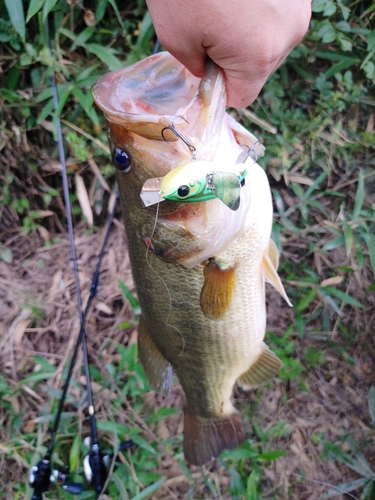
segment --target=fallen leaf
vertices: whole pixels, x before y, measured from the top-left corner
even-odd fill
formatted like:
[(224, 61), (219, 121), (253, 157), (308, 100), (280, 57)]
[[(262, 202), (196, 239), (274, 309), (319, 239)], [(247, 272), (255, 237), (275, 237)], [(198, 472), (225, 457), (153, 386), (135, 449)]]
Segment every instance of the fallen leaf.
[(9, 338), (13, 339), (15, 347), (19, 349), (21, 346), (22, 339), (26, 329), (31, 322), (31, 318), (32, 312), (30, 309), (23, 309), (19, 315), (15, 318), (10, 326), (9, 331)]
[(101, 173), (101, 172), (97, 164), (94, 159), (90, 156), (89, 156), (87, 160), (88, 163), (94, 174), (102, 186), (106, 191), (110, 192), (110, 188), (109, 188), (108, 184)]
[(75, 178), (76, 188), (78, 200), (82, 210), (82, 212), (86, 219), (89, 227), (93, 227), (93, 215), (89, 200), (89, 198), (84, 182), (82, 178), (79, 174), (75, 174)]
[(324, 280), (320, 283), (320, 286), (324, 287), (336, 285), (341, 284), (344, 279), (344, 277), (338, 275)]
[(106, 304), (103, 302), (97, 302), (94, 307), (101, 312), (108, 315), (113, 315), (114, 313), (112, 309)]

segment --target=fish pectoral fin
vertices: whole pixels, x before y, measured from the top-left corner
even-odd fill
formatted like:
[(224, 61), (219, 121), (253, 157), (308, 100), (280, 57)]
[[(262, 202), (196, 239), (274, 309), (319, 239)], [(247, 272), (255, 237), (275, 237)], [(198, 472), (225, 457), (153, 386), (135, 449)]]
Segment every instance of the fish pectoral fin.
[(229, 172), (213, 171), (213, 184), (215, 195), (219, 199), (227, 206), (232, 210), (235, 211), (239, 208), (240, 204), (240, 199), (241, 185), (238, 177), (234, 172)]
[(227, 311), (232, 301), (235, 284), (235, 268), (231, 267), (227, 269), (221, 269), (214, 259), (210, 259), (204, 270), (204, 283), (200, 298), (200, 304), (203, 314), (207, 317), (213, 319), (220, 319)]
[(279, 266), (279, 252), (275, 242), (271, 239), (270, 238), (268, 250), (268, 255), (273, 266), (276, 272)]
[(263, 343), (263, 350), (258, 358), (245, 373), (238, 378), (237, 382), (244, 390), (248, 390), (256, 388), (263, 383), (267, 382), (275, 376), (283, 365), (282, 361)]
[(141, 317), (138, 330), (138, 352), (139, 358), (151, 385), (155, 390), (165, 395), (169, 394), (172, 386), (173, 378), (173, 368), (160, 351), (156, 345), (149, 332), (146, 322), (142, 316)]
[[(268, 255), (264, 255), (262, 263), (262, 268), (264, 275), (266, 279), (281, 295), (286, 301), (289, 306), (293, 307), (286, 293), (283, 285), (275, 267), (271, 257)], [(275, 259), (274, 255), (272, 259)]]
[(222, 418), (205, 418), (197, 415), (189, 414), (185, 409), (184, 416), (184, 452), (185, 458), (190, 464), (197, 465), (202, 465), (218, 457), (222, 450), (235, 448), (247, 438), (248, 434), (244, 428), (242, 417), (237, 413), (233, 413)]

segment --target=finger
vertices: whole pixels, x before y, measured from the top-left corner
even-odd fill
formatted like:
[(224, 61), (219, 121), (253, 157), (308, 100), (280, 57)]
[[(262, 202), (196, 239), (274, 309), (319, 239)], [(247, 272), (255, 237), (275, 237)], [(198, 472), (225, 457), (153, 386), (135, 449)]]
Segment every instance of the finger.
[(160, 40), (161, 43), (166, 50), (167, 50), (187, 68), (194, 76), (198, 77), (202, 77), (204, 73), (206, 57), (206, 53), (203, 46), (199, 52), (198, 47), (193, 51), (189, 50), (189, 49), (181, 51), (174, 45), (167, 40)]
[(272, 67), (269, 65), (263, 74), (257, 74), (251, 70), (243, 72), (234, 73), (228, 72), (225, 75), (226, 79), (227, 97), (227, 106), (232, 107), (241, 108), (249, 106), (255, 101), (267, 80), (272, 73), (278, 69), (287, 57), (283, 54), (278, 60), (273, 62)]
[(252, 79), (251, 87), (248, 85), (248, 81), (245, 81), (239, 78), (231, 78), (226, 75), (227, 101), (227, 106), (237, 108), (243, 108), (248, 106), (253, 103), (259, 94), (267, 78)]

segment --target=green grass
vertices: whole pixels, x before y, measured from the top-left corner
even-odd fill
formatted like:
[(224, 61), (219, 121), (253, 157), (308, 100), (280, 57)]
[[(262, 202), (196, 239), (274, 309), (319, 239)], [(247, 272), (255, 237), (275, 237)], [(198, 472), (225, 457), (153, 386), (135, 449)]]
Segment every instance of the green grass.
[[(107, 493), (113, 499), (161, 498), (175, 495), (194, 500), (199, 498), (268, 499), (299, 498), (319, 487), (306, 464), (299, 464), (286, 492), (278, 482), (277, 463), (288, 464), (295, 428), (284, 409), (294, 399), (306, 397), (312, 403), (322, 397), (318, 389), (321, 381), (336, 383), (344, 395), (347, 371), (354, 378), (365, 363), (375, 363), (368, 325), (373, 319), (375, 281), (375, 140), (374, 127), (375, 53), (374, 8), (372, 2), (314, 0), (311, 31), (270, 79), (251, 110), (275, 129), (257, 127), (244, 113), (238, 113), (244, 124), (261, 138), (266, 147), (266, 156), (259, 162), (267, 169), (275, 202), (273, 237), (282, 253), (280, 273), (294, 307), (290, 312), (280, 308), (280, 320), (272, 314), (267, 341), (284, 363), (277, 382), (248, 395), (238, 391), (235, 398), (242, 412), (252, 423), (251, 437), (236, 450), (223, 452), (216, 465), (198, 470), (187, 467), (183, 460), (178, 396), (169, 409), (161, 400), (153, 399), (134, 345), (107, 344), (96, 352), (100, 341), (93, 340), (97, 363), (91, 367), (98, 405), (100, 441), (105, 450), (115, 450), (122, 441), (131, 438), (137, 447), (122, 454), (109, 479)], [(154, 32), (143, 2), (132, 1), (125, 7), (114, 0), (99, 0), (92, 12), (80, 3), (68, 4), (65, 0), (24, 2), (17, 0), (0, 5), (0, 36), (3, 75), (0, 90), (0, 150), (4, 166), (0, 172), (0, 211), (1, 225), (0, 258), (5, 265), (23, 265), (23, 249), (14, 244), (14, 237), (43, 238), (44, 244), (53, 245), (64, 232), (61, 177), (52, 160), (58, 157), (53, 131), (57, 114), (62, 117), (69, 172), (81, 175), (93, 196), (94, 231), (105, 222), (108, 195), (87, 162), (93, 157), (110, 187), (114, 181), (103, 118), (94, 106), (90, 88), (103, 73), (134, 62), (152, 53)], [(40, 354), (27, 360), (18, 373), (6, 369), (0, 378), (0, 449), (12, 485), (0, 484), (0, 494), (12, 494), (15, 499), (26, 499), (26, 471), (45, 453), (47, 427), (57, 408), (59, 372), (49, 356)], [(325, 481), (320, 498), (334, 498), (338, 488), (364, 500), (374, 498), (375, 466), (372, 460), (375, 413), (373, 380), (370, 373), (368, 379), (357, 377), (358, 391), (369, 399), (358, 414), (363, 430), (347, 430), (344, 414), (338, 417), (338, 434), (325, 429), (314, 431), (306, 440), (315, 450), (314, 460), (328, 463), (341, 474), (334, 485)], [(82, 462), (87, 450), (83, 442), (89, 431), (85, 414), (85, 387), (76, 372), (64, 412), (53, 459), (58, 466), (69, 465), (73, 481), (83, 482)], [(138, 319), (139, 307), (127, 284), (118, 283), (130, 313), (121, 319), (121, 328), (131, 332)], [(49, 312), (26, 296), (21, 305), (31, 310), (31, 328), (44, 328)], [(75, 223), (84, 225), (80, 200), (71, 174), (72, 201)], [(54, 115), (50, 80), (51, 70), (57, 76), (60, 107)], [(264, 402), (272, 394), (276, 397), (281, 419), (269, 414)], [(48, 498), (73, 498), (60, 488), (49, 493)], [(44, 21), (48, 13), (53, 43), (50, 49)], [(95, 498), (88, 489), (78, 498)], [(180, 477), (181, 487), (172, 482), (174, 475)]]

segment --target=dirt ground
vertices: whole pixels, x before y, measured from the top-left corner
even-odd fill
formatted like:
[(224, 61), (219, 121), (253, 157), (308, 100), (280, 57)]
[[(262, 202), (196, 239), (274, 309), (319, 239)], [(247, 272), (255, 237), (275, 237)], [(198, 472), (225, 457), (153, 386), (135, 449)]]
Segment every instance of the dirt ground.
[[(334, 331), (325, 339), (311, 331), (302, 338), (296, 333), (291, 336), (296, 344), (292, 357), (299, 360), (306, 368), (301, 378), (284, 381), (277, 379), (268, 387), (251, 393), (235, 392), (236, 404), (247, 418), (252, 408), (251, 422), (256, 422), (265, 433), (279, 422), (287, 431), (282, 435), (272, 435), (268, 437), (270, 449), (286, 449), (288, 454), (268, 464), (265, 470), (267, 481), (264, 496), (285, 499), (315, 500), (331, 486), (360, 477), (348, 467), (323, 458), (324, 442), (333, 442), (346, 432), (355, 433), (370, 432), (370, 419), (367, 401), (368, 389), (375, 384), (375, 353), (373, 331), (375, 320), (375, 294), (365, 294), (367, 273), (362, 273), (360, 282), (354, 279), (350, 285), (352, 295), (366, 304), (365, 309), (359, 312), (349, 307), (343, 307), (343, 321), (348, 328), (361, 332), (351, 343), (350, 359), (336, 348), (346, 342), (338, 330)], [(6, 244), (12, 250), (13, 261), (10, 265), (0, 260), (0, 370), (8, 382), (15, 385), (24, 377), (35, 370), (34, 356), (42, 356), (57, 367), (56, 377), (49, 381), (49, 386), (58, 387), (63, 367), (71, 353), (78, 334), (78, 319), (68, 238), (60, 233), (58, 242), (50, 246), (44, 245), (45, 231), (33, 231), (25, 237), (20, 230), (10, 235)], [(134, 314), (118, 287), (117, 278), (121, 278), (129, 288), (133, 287), (122, 222), (118, 219), (113, 226), (107, 251), (103, 261), (98, 292), (88, 322), (87, 333), (90, 361), (100, 367), (105, 362), (115, 361), (115, 343), (126, 345), (136, 341), (136, 327), (123, 329), (117, 327), (124, 320), (134, 321)], [(82, 224), (76, 230), (76, 243), (83, 302), (87, 300), (94, 268), (105, 230), (87, 236)], [(159, 465), (168, 482), (152, 498), (187, 498), (188, 483), (172, 456)], [(48, 402), (48, 395), (25, 388), (27, 394), (13, 398), (12, 405), (23, 412), (22, 429), (32, 430), (39, 412)], [(273, 290), (268, 289), (268, 330), (280, 336), (293, 321), (293, 313)], [(9, 485), (26, 477), (27, 471), (23, 464), (3, 459), (0, 459), (0, 475)], [(181, 431), (181, 415), (168, 419), (166, 426), (155, 429), (161, 439)], [(171, 404), (178, 407), (182, 405), (181, 392), (177, 384), (170, 399), (162, 401), (152, 392), (147, 395), (148, 404)], [(305, 363), (305, 351), (309, 348), (323, 351), (325, 362), (314, 368)], [(193, 476), (196, 480), (196, 498), (207, 498), (199, 469), (192, 467)], [(291, 240), (285, 246), (284, 259), (299, 258), (300, 250)], [(231, 498), (224, 492), (230, 480), (223, 474), (220, 479), (224, 498)], [(366, 447), (365, 454), (374, 467), (374, 447)], [(0, 441), (7, 439), (6, 422), (2, 412), (5, 430), (0, 431)], [(105, 414), (99, 394), (98, 415)], [(74, 373), (74, 377), (80, 377), (81, 358)], [(207, 472), (214, 475), (217, 471), (214, 464)], [(124, 413), (131, 411), (128, 405), (123, 408)], [(338, 492), (337, 499), (345, 498)]]

